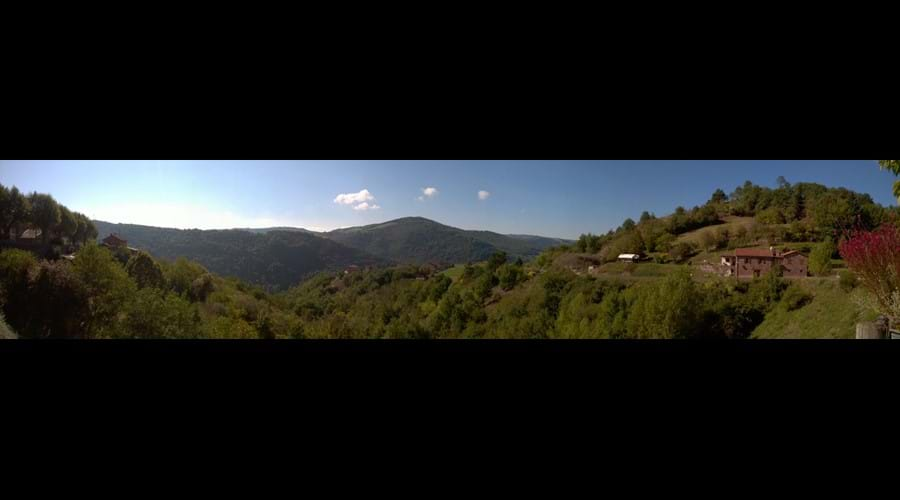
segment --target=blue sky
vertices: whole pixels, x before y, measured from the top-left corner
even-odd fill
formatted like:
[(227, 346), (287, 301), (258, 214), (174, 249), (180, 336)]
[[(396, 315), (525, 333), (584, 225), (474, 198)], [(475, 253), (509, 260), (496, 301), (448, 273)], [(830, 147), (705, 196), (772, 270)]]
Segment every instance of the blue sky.
[(704, 203), (717, 187), (730, 193), (746, 180), (772, 187), (780, 174), (790, 182), (814, 182), (866, 192), (884, 206), (897, 203), (890, 193), (894, 175), (879, 170), (874, 160), (846, 161), (12, 161), (0, 160), (0, 183), (27, 191), (47, 192), (72, 209), (101, 220), (169, 227), (211, 229), (215, 228), (292, 226), (321, 230), (375, 223), (406, 216), (421, 216), (461, 228), (573, 238), (584, 232), (602, 233), (621, 224), (626, 217), (637, 219), (644, 209), (665, 216), (680, 204), (688, 208)]

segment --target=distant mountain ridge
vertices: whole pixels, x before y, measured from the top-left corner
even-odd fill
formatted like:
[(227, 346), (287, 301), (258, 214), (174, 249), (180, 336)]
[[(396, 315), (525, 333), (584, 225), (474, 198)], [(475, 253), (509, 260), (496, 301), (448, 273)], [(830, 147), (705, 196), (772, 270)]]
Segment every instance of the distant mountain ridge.
[(345, 228), (322, 233), (287, 227), (216, 230), (186, 230), (94, 221), (101, 239), (114, 232), (128, 241), (128, 245), (147, 251), (156, 257), (171, 260), (181, 256), (196, 261), (215, 273), (282, 289), (293, 285), (316, 272), (340, 270), (350, 265), (385, 265), (401, 263), (420, 264), (432, 263), (453, 264), (485, 260), (497, 251), (504, 251), (512, 258), (532, 258), (548, 247), (572, 242), (566, 240), (527, 235), (504, 235), (488, 231), (463, 230), (420, 217), (408, 217), (371, 225)]
[(524, 259), (535, 257), (546, 248), (572, 242), (554, 238), (526, 235), (510, 236), (488, 231), (465, 230), (446, 225), (421, 217), (406, 217), (382, 223), (334, 230), (321, 235), (324, 237), (380, 257), (399, 262), (420, 263), (434, 262), (459, 263), (485, 260), (496, 251), (503, 251), (513, 258), (520, 257)]
[(314, 231), (303, 228), (295, 227), (288, 227), (283, 227), (255, 228), (234, 228), (237, 230), (245, 231), (260, 234), (264, 234), (269, 232), (278, 231), (299, 232), (318, 235), (323, 234), (320, 232)]
[(299, 231), (273, 231), (258, 233), (242, 230), (185, 230), (126, 224), (114, 224), (102, 221), (94, 221), (101, 239), (114, 232), (127, 240), (129, 245), (146, 251), (155, 257), (170, 260), (182, 257), (198, 262), (211, 271), (222, 276), (234, 276), (251, 283), (265, 285), (272, 289), (285, 289), (320, 271), (337, 271), (350, 265), (369, 266), (386, 265), (390, 262), (310, 233)]

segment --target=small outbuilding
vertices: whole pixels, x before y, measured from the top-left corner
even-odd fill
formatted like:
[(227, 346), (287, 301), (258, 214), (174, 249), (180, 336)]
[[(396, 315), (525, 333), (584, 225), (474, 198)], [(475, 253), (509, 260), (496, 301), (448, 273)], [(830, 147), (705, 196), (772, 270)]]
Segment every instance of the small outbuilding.
[(640, 255), (638, 254), (620, 254), (617, 259), (620, 262), (638, 262), (640, 259)]

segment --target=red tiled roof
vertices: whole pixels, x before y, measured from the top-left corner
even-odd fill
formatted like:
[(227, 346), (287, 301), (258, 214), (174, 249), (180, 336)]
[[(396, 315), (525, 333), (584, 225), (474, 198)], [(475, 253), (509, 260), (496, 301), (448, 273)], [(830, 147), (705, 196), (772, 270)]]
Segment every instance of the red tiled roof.
[(768, 258), (778, 257), (772, 255), (772, 251), (767, 249), (751, 248), (740, 248), (735, 250), (735, 255), (739, 257), (770, 257)]

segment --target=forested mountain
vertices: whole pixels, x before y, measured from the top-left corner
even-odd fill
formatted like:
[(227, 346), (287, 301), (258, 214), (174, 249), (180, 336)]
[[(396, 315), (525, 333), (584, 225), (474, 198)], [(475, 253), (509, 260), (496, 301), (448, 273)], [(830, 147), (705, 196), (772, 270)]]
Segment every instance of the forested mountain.
[(184, 257), (198, 262), (213, 272), (225, 276), (234, 276), (250, 282), (283, 289), (316, 272), (338, 270), (352, 264), (361, 266), (397, 263), (436, 263), (451, 264), (480, 261), (499, 251), (505, 252), (512, 258), (531, 258), (550, 246), (557, 245), (566, 240), (524, 235), (508, 236), (486, 231), (468, 231), (447, 226), (424, 218), (410, 217), (374, 225), (341, 229), (326, 233), (317, 233), (300, 228), (276, 228), (220, 230), (184, 230), (128, 224), (114, 224), (102, 221), (94, 221), (101, 239), (114, 232), (128, 241), (130, 246), (145, 250), (157, 258), (168, 259)]
[(385, 260), (321, 237), (301, 231), (287, 231), (275, 230), (260, 234), (242, 230), (184, 230), (127, 224), (116, 224), (100, 221), (93, 221), (102, 239), (112, 232), (127, 240), (129, 245), (148, 252), (158, 259), (172, 260), (181, 257), (196, 261), (214, 273), (224, 276), (234, 276), (251, 283), (264, 285), (273, 289), (284, 289), (317, 272), (340, 270), (350, 265), (366, 266), (388, 264)]
[(339, 229), (323, 234), (323, 236), (343, 244), (396, 262), (421, 264), (434, 262), (449, 263), (462, 263), (486, 260), (492, 254), (499, 251), (506, 252), (510, 257), (527, 259), (538, 255), (541, 251), (565, 241), (559, 239), (520, 235), (510, 236), (487, 231), (471, 231), (448, 226), (420, 217), (407, 217), (383, 223), (358, 227)]

